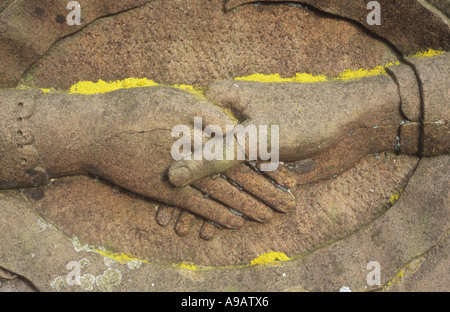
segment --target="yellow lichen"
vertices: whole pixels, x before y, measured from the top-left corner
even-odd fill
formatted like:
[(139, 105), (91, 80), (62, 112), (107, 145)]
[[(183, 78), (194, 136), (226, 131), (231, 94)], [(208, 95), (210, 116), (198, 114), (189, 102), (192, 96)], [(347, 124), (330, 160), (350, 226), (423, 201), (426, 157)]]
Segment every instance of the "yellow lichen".
[[(235, 80), (260, 82), (269, 83), (283, 83), (287, 82), (304, 83), (309, 83), (322, 82), (332, 80), (353, 80), (360, 79), (365, 77), (381, 75), (386, 75), (387, 73), (385, 69), (390, 66), (399, 65), (399, 61), (391, 62), (382, 66), (377, 66), (371, 69), (345, 70), (336, 77), (328, 77), (324, 75), (316, 75), (305, 73), (296, 73), (293, 77), (283, 78), (278, 74), (266, 74), (256, 73), (248, 76), (236, 77)], [(81, 81), (71, 86), (68, 93), (87, 94), (92, 94), (109, 92), (124, 88), (128, 88), (152, 86), (156, 86), (160, 84), (146, 78), (128, 78), (126, 79), (107, 82), (100, 80), (97, 82), (85, 81)], [(172, 86), (190, 93), (203, 96), (205, 88), (194, 87), (190, 85), (182, 84), (176, 84)], [(410, 57), (425, 58), (436, 56), (444, 53), (446, 51), (429, 49), (428, 51), (418, 52)], [(50, 89), (40, 89), (45, 93), (50, 92)]]
[(248, 76), (236, 77), (235, 80), (260, 82), (273, 83), (293, 82), (302, 83), (309, 83), (326, 81), (327, 77), (323, 75), (315, 76), (311, 74), (303, 73), (296, 73), (296, 75), (290, 78), (283, 78), (278, 75), (280, 74), (263, 74), (257, 73)]
[(396, 62), (391, 62), (387, 64), (384, 65), (385, 68), (391, 66), (396, 65), (400, 65), (400, 61), (394, 61)]
[(85, 81), (81, 81), (71, 86), (68, 93), (75, 94), (89, 94), (104, 93), (114, 91), (119, 89), (141, 87), (156, 86), (159, 84), (146, 78), (126, 78), (128, 79), (106, 82), (100, 79), (98, 82)]
[[(91, 94), (104, 93), (126, 88), (157, 86), (160, 85), (152, 80), (145, 78), (126, 78), (128, 79), (112, 81), (107, 82), (100, 79), (96, 82), (88, 81), (81, 81), (71, 86), (68, 93), (75, 94)], [(190, 93), (203, 96), (204, 92), (204, 88), (194, 87), (190, 85), (182, 84), (176, 84), (172, 86)], [(51, 91), (48, 89), (41, 89), (45, 92), (47, 92), (43, 90)]]
[(186, 91), (193, 94), (200, 95), (204, 95), (205, 88), (196, 88), (190, 85), (182, 84), (176, 84), (172, 86), (174, 87), (185, 91)]
[(322, 82), (332, 80), (353, 80), (371, 76), (382, 75), (386, 75), (387, 73), (385, 69), (387, 67), (400, 64), (398, 60), (396, 62), (392, 62), (382, 66), (378, 66), (372, 69), (364, 69), (352, 70), (348, 69), (342, 72), (336, 77), (331, 77), (329, 78), (324, 75), (314, 75), (306, 73), (296, 73), (294, 77), (288, 78), (282, 78), (277, 74), (253, 74), (248, 76), (238, 77), (234, 80), (250, 81), (272, 83), (294, 82), (299, 83), (309, 83)]
[(238, 77), (235, 78), (235, 80), (247, 81), (264, 82), (273, 83), (288, 82), (290, 78), (282, 78), (277, 74), (271, 74), (269, 75), (257, 73), (248, 76)]
[(385, 69), (391, 66), (398, 65), (401, 63), (398, 61), (394, 61), (396, 62), (391, 62), (386, 64), (382, 66), (376, 66), (376, 67), (372, 69), (368, 69), (350, 70), (348, 69), (340, 73), (338, 77), (334, 78), (336, 79), (345, 80), (349, 80), (360, 79), (365, 77), (381, 75), (386, 75), (387, 73)]
[(398, 271), (396, 275), (391, 279), (388, 282), (382, 289), (384, 291), (388, 291), (391, 287), (400, 286), (402, 283), (404, 278), (410, 274), (414, 273), (418, 270), (421, 265), (425, 260), (425, 257), (421, 257), (413, 260)]
[(108, 251), (103, 251), (99, 249), (94, 249), (94, 251), (105, 257), (110, 258), (118, 262), (123, 264), (126, 263), (133, 261), (137, 261), (141, 262), (148, 263), (146, 260), (142, 260), (137, 258), (133, 256), (122, 252), (120, 253), (115, 253)]
[(399, 191), (392, 195), (389, 201), (391, 205), (394, 205), (399, 198), (403, 191), (403, 189), (400, 189)]
[(410, 57), (422, 58), (425, 58), (432, 57), (446, 53), (444, 52), (446, 51), (438, 50), (429, 49), (428, 51), (424, 51), (418, 52), (415, 54)]
[(197, 267), (194, 265), (189, 264), (185, 263), (181, 263), (178, 267), (178, 268), (192, 271), (197, 271)]
[(292, 78), (293, 82), (302, 83), (306, 83), (321, 82), (326, 81), (328, 80), (326, 76), (324, 75), (319, 75), (315, 76), (311, 74), (303, 73), (295, 73), (297, 74), (293, 77)]
[[(328, 77), (324, 75), (316, 75), (305, 73), (296, 73), (293, 77), (283, 78), (278, 74), (262, 74), (258, 73), (247, 76), (240, 77), (236, 77), (235, 80), (274, 83), (294, 82), (297, 83), (309, 83), (322, 82), (332, 80), (353, 80), (371, 76), (382, 75), (387, 75), (385, 68), (401, 63), (397, 61), (380, 66), (371, 69), (345, 70), (336, 77)], [(81, 81), (71, 86), (68, 92), (74, 94), (91, 94), (111, 92), (119, 89), (141, 87), (156, 86), (161, 85), (154, 81), (146, 78), (125, 78), (127, 79), (106, 82), (100, 79), (96, 82), (88, 81)], [(172, 86), (190, 93), (203, 96), (206, 88), (194, 87), (190, 85), (182, 84), (176, 84)], [(446, 51), (429, 49), (428, 51), (421, 51), (409, 56), (411, 57), (420, 58), (427, 58), (432, 57), (446, 53)], [(46, 88), (40, 89), (46, 94), (53, 90)]]
[(372, 69), (346, 70), (345, 71), (340, 73), (337, 79), (344, 80), (351, 80), (358, 79), (371, 76), (384, 75), (388, 74), (387, 73), (384, 66), (378, 66)]
[(276, 261), (289, 261), (290, 259), (287, 255), (281, 252), (275, 252), (271, 251), (269, 252), (261, 255), (251, 261), (250, 264), (251, 266), (256, 265), (261, 265), (274, 264), (278, 262)]

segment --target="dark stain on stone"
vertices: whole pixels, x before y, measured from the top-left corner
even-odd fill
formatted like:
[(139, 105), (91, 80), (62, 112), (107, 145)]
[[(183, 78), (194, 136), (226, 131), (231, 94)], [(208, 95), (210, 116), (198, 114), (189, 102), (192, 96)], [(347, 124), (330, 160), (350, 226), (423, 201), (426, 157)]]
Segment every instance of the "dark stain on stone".
[(33, 177), (34, 176), (38, 175), (40, 173), (39, 171), (34, 169), (35, 168), (31, 168), (24, 171), (29, 175)]
[(44, 185), (48, 183), (49, 181), (49, 176), (47, 172), (43, 172), (45, 173), (42, 173), (35, 178), (33, 180), (34, 185)]
[(45, 196), (45, 192), (43, 187), (37, 187), (32, 189), (31, 189), (26, 192), (26, 194), (27, 196), (35, 201), (38, 201), (44, 198)]
[(314, 160), (312, 159), (308, 159), (304, 160), (296, 162), (291, 162), (287, 163), (287, 166), (292, 169), (298, 174), (303, 175), (301, 174), (306, 174), (312, 171), (316, 168), (316, 164)]
[(66, 22), (66, 18), (62, 15), (59, 14), (55, 16), (57, 17), (55, 18), (56, 22), (62, 24)]
[(36, 7), (34, 11), (37, 16), (42, 17), (45, 12), (45, 10), (39, 7)]

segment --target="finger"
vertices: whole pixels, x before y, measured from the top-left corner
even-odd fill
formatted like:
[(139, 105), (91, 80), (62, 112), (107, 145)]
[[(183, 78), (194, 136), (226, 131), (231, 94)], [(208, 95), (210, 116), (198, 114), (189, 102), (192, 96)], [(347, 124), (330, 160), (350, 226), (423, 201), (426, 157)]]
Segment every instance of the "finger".
[(156, 222), (161, 226), (167, 226), (170, 222), (173, 216), (174, 212), (174, 208), (170, 206), (163, 204), (161, 204), (158, 208), (156, 215)]
[[(264, 171), (264, 174), (281, 186), (287, 189), (291, 189), (297, 185), (297, 180), (294, 173), (285, 166), (283, 165), (285, 164), (280, 164), (276, 170), (272, 171)], [(259, 170), (261, 170), (261, 166), (264, 162), (257, 162), (255, 167)]]
[(234, 214), (224, 205), (214, 200), (205, 197), (203, 193), (200, 191), (191, 187), (186, 187), (181, 189), (177, 189), (177, 191), (172, 193), (170, 200), (170, 204), (184, 209), (192, 213), (200, 216), (208, 220), (210, 220), (229, 229), (239, 229), (244, 223), (243, 218)]
[(206, 220), (205, 220), (202, 225), (201, 229), (200, 230), (200, 236), (201, 238), (206, 240), (210, 240), (214, 237), (216, 230), (215, 226), (210, 222)]
[(272, 208), (280, 212), (288, 212), (294, 209), (295, 205), (295, 198), (288, 190), (284, 190), (271, 182), (260, 173), (247, 166), (237, 166), (230, 169), (224, 173), (225, 176), (236, 183), (247, 191), (260, 199), (266, 204)]
[(206, 193), (211, 197), (225, 204), (234, 210), (253, 220), (261, 222), (266, 222), (272, 218), (273, 214), (272, 209), (249, 194), (232, 185), (225, 179), (219, 176), (205, 178), (204, 180), (197, 182), (194, 186)]
[(187, 211), (182, 210), (180, 214), (179, 215), (178, 220), (175, 226), (175, 230), (177, 234), (181, 236), (185, 236), (189, 234), (192, 223), (192, 222), (195, 218), (195, 215)]

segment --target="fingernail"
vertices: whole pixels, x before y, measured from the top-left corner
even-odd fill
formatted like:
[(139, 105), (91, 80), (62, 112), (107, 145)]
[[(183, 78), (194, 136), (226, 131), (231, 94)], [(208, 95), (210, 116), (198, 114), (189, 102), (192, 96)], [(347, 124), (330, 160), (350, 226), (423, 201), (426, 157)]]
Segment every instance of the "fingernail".
[(191, 170), (188, 168), (183, 166), (183, 167), (174, 168), (169, 170), (169, 180), (174, 186), (179, 187), (183, 187), (185, 186), (192, 180), (193, 176)]
[(262, 210), (258, 212), (257, 216), (259, 221), (264, 223), (270, 220), (273, 216), (273, 210), (269, 208)]

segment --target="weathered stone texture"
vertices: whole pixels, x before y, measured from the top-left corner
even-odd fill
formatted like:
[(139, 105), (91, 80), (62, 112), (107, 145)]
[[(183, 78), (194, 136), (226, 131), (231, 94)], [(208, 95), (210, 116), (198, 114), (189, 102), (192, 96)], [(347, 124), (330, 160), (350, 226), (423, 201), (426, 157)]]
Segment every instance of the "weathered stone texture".
[(181, 1), (172, 6), (168, 1), (156, 0), (136, 9), (110, 17), (99, 19), (81, 31), (58, 42), (22, 77), (22, 83), (32, 83), (38, 86), (67, 87), (80, 80), (113, 80), (131, 77), (146, 77), (162, 83), (180, 83), (204, 86), (213, 81), (258, 73), (278, 73), (289, 78), (297, 72), (335, 75), (346, 69), (370, 68), (397, 59), (383, 42), (374, 39), (349, 22), (322, 16), (315, 12), (287, 5), (245, 6), (227, 13), (223, 13), (221, 0), (206, 1), (198, 0)]
[[(387, 40), (404, 54), (407, 55), (420, 50), (437, 49), (441, 49), (448, 50), (450, 46), (450, 31), (448, 18), (434, 7), (428, 4), (427, 1), (415, 0), (394, 1), (388, 0), (382, 0), (376, 1), (380, 4), (381, 20), (381, 25), (369, 25), (367, 22), (367, 15), (371, 12), (367, 8), (368, 1), (351, 0), (339, 1), (317, 0), (306, 0), (301, 2), (323, 11), (355, 21), (365, 28), (377, 35)], [(228, 10), (249, 2), (248, 0), (230, 0), (225, 3)], [(448, 5), (444, 5), (442, 1), (438, 0), (433, 3), (447, 12)], [(275, 0), (275, 2), (280, 1), (284, 0)]]

